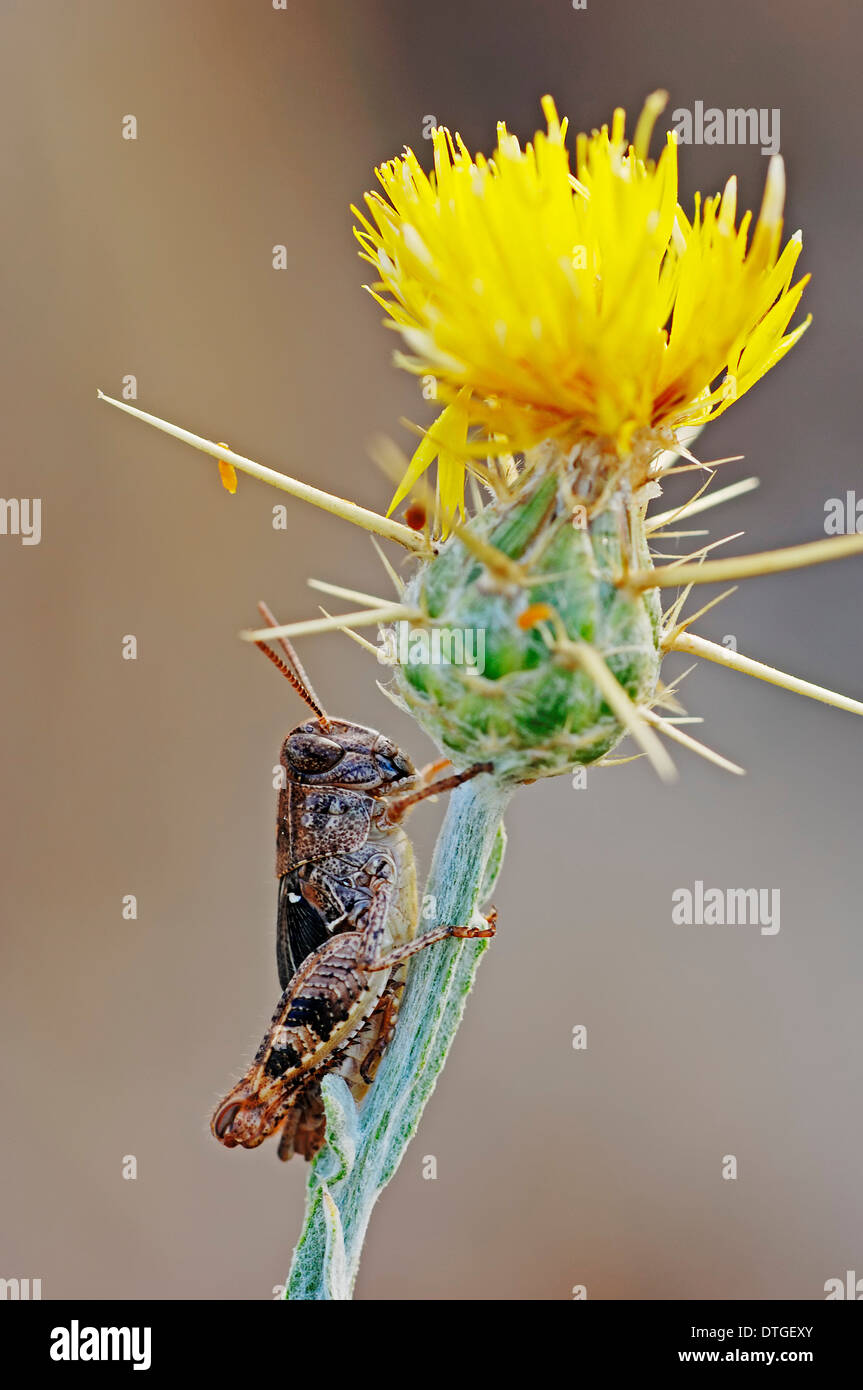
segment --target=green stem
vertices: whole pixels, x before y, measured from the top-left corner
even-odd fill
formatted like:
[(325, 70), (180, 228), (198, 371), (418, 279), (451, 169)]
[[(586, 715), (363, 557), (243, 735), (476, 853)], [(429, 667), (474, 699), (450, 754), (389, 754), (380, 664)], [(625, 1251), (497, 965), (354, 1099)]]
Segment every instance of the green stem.
[[(327, 1119), (327, 1142), (313, 1165), (308, 1188), (305, 1222), (295, 1253), (286, 1295), (291, 1300), (351, 1299), (364, 1239), (374, 1203), (395, 1172), (414, 1133), (452, 1044), (487, 941), (451, 941), (435, 944), (412, 959), (395, 1037), (361, 1106), (357, 1108), (343, 1079), (328, 1076), (323, 1085)], [(461, 786), (451, 797), (436, 848), (427, 888), (436, 903), (435, 922), (466, 925), (489, 896), (502, 860), (505, 841), (502, 817), (512, 790), (498, 786), (491, 777), (481, 776)]]

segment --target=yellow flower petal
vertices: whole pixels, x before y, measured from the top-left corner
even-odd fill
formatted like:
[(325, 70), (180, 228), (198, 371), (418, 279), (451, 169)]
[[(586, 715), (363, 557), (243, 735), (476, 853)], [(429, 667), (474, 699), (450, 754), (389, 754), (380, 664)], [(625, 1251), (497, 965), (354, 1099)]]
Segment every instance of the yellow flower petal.
[(677, 146), (670, 132), (656, 161), (647, 157), (651, 134), (666, 97), (656, 92), (645, 105), (631, 145), (625, 139), (625, 113), (616, 109), (610, 128), (576, 136), (574, 174), (566, 144), (566, 128), (549, 96), (542, 101), (548, 129), (524, 147), (501, 124), (493, 157), (471, 156), (461, 139), (441, 127), (432, 134), (433, 171), (427, 175), (411, 150), (377, 169), (381, 191), (366, 195), (366, 214), (356, 212), (361, 253), (379, 277), (369, 288), (407, 344), (399, 363), (417, 375), (433, 377), (445, 409), (416, 451), (394, 507), (437, 456), (439, 495), (445, 513), (463, 510), (464, 460), (470, 456), (514, 453), (553, 435), (566, 447), (591, 441), (618, 458), (639, 444), (642, 458), (666, 446), (676, 430), (714, 418), (785, 355), (807, 324), (785, 333), (806, 281), (789, 283), (801, 243), (794, 237), (780, 256), (785, 181), (781, 157), (770, 160), (762, 206), (755, 225), (747, 212), (737, 224), (737, 186), (732, 177), (721, 195), (697, 201), (691, 222), (677, 202)]

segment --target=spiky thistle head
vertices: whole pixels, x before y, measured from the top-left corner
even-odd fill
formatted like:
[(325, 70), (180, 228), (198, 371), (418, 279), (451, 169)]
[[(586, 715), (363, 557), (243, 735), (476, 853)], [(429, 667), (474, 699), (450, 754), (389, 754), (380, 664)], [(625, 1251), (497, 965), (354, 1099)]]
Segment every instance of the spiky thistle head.
[(460, 137), (441, 127), (433, 131), (433, 172), (426, 174), (411, 149), (376, 170), (383, 191), (366, 194), (367, 216), (355, 209), (362, 254), (378, 274), (371, 291), (410, 350), (396, 360), (413, 373), (432, 378), (444, 409), (419, 445), (393, 504), (402, 500), (417, 477), (438, 457), (440, 497), (445, 514), (463, 511), (465, 463), (472, 457), (517, 453), (551, 438), (565, 451), (579, 447), (601, 477), (641, 484), (655, 455), (672, 446), (678, 433), (716, 418), (785, 355), (807, 325), (786, 332), (807, 279), (790, 284), (802, 241), (795, 235), (781, 251), (784, 174), (780, 156), (771, 159), (759, 218), (736, 218), (736, 179), (730, 178), (722, 193), (696, 202), (691, 219), (678, 204), (677, 147), (671, 131), (656, 162), (648, 156), (652, 128), (666, 101), (664, 92), (649, 97), (630, 143), (623, 110), (616, 110), (610, 126), (576, 138), (574, 172), (566, 144), (567, 127), (549, 96), (542, 101), (548, 128), (523, 148), (501, 123), (494, 156), (471, 155)]

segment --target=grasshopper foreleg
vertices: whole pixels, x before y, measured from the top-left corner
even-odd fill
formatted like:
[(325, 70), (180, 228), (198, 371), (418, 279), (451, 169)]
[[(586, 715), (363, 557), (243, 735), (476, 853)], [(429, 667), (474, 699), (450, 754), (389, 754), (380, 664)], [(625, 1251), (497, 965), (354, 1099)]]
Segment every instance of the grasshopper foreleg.
[[(484, 772), (492, 772), (494, 765), (490, 762), (476, 763), (462, 772), (435, 781), (431, 780), (410, 793), (399, 797), (389, 802), (385, 812), (386, 824), (396, 825), (410, 807), (427, 798), (446, 791), (450, 791)], [(437, 763), (424, 770), (422, 775), (435, 772), (447, 763)]]

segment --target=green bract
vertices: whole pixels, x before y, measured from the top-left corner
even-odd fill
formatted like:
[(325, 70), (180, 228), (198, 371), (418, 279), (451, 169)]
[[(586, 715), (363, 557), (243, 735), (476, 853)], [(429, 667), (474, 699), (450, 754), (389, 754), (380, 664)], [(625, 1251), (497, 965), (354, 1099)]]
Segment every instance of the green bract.
[[(395, 667), (395, 690), (416, 719), (457, 764), (493, 760), (496, 776), (516, 781), (560, 774), (576, 764), (590, 764), (606, 755), (625, 734), (623, 726), (572, 651), (551, 650), (548, 639), (590, 643), (634, 703), (649, 701), (656, 689), (659, 667), (659, 603), (656, 593), (633, 594), (618, 585), (626, 566), (649, 564), (639, 508), (627, 507), (618, 493), (601, 513), (580, 525), (562, 472), (535, 476), (514, 500), (492, 503), (467, 523), (467, 531), (519, 564), (529, 582), (512, 584), (491, 573), (459, 536), (451, 536), (434, 559), (418, 570), (405, 593), (405, 601), (427, 617), (410, 624), (410, 644), (402, 644), (402, 662)], [(466, 646), (476, 665), (440, 658), (440, 635), (449, 633), (449, 655), (460, 653), (450, 634), (470, 634)], [(521, 628), (518, 618), (537, 605), (547, 605), (560, 618)], [(427, 641), (416, 641), (416, 633), (425, 631)], [(439, 633), (435, 660), (434, 631)]]

